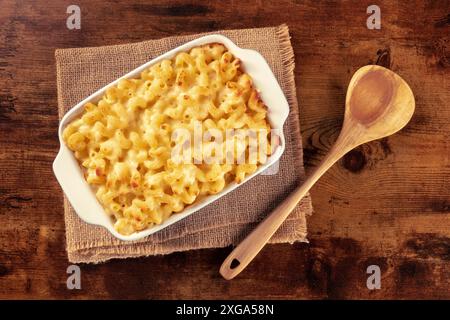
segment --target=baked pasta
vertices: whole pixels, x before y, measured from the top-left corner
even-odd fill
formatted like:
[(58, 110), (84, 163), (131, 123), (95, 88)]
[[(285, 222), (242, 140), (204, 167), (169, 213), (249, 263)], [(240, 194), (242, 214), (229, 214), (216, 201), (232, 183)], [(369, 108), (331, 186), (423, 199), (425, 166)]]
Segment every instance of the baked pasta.
[[(82, 167), (86, 180), (93, 188), (99, 201), (114, 220), (115, 229), (121, 234), (128, 235), (161, 223), (171, 215), (180, 211), (201, 197), (217, 193), (233, 182), (239, 183), (248, 175), (256, 171), (272, 152), (270, 125), (266, 117), (267, 109), (253, 86), (251, 77), (242, 70), (240, 62), (222, 44), (209, 44), (176, 54), (172, 60), (164, 60), (143, 71), (138, 79), (122, 79), (117, 85), (106, 90), (105, 94), (96, 104), (87, 102), (81, 115), (70, 123), (63, 131), (63, 139)], [(254, 153), (255, 141), (258, 152)]]

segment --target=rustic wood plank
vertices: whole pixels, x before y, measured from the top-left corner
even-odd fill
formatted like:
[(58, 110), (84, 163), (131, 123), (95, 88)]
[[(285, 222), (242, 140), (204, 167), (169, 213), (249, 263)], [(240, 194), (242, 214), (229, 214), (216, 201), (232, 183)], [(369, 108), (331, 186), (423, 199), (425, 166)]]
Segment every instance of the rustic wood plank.
[[(0, 91), (0, 298), (287, 298), (449, 298), (450, 268), (450, 172), (449, 45), (449, 1), (384, 1), (380, 5), (382, 12), (382, 30), (369, 31), (365, 26), (367, 1), (320, 3), (315, 1), (239, 2), (210, 2), (166, 1), (134, 3), (115, 1), (87, 1), (80, 4), (82, 12), (82, 30), (68, 30), (65, 25), (67, 3), (63, 1), (9, 1), (2, 1), (0, 13), (0, 80), (2, 84)], [(408, 81), (416, 96), (416, 112), (410, 124), (400, 134), (359, 147), (331, 169), (311, 191), (315, 212), (308, 220), (311, 244), (271, 245), (235, 280), (228, 282), (219, 277), (218, 268), (230, 249), (203, 250), (94, 265), (82, 265), (82, 291), (70, 291), (65, 288), (67, 260), (64, 248), (64, 227), (61, 191), (51, 172), (51, 163), (58, 149), (56, 129), (58, 125), (54, 57), (54, 48), (106, 45), (221, 29), (270, 26), (282, 23), (289, 24), (297, 65), (295, 72), (307, 171), (316, 165), (337, 137), (342, 120), (346, 86), (353, 72), (363, 65), (377, 62), (393, 69)], [(382, 269), (382, 289), (371, 291), (366, 288), (366, 266), (377, 263)]]

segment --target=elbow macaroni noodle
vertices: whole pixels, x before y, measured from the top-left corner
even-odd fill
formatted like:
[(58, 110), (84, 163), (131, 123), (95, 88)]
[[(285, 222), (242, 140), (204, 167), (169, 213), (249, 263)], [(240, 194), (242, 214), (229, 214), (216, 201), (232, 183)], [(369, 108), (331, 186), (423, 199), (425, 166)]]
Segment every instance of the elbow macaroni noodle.
[(70, 123), (63, 132), (63, 138), (83, 168), (86, 180), (94, 189), (98, 200), (115, 221), (114, 227), (119, 233), (127, 235), (161, 223), (174, 213), (179, 212), (201, 197), (220, 192), (225, 186), (234, 181), (239, 183), (256, 170), (274, 150), (277, 142), (266, 117), (267, 109), (253, 86), (251, 77), (242, 71), (239, 61), (222, 44), (210, 44), (177, 54), (172, 60), (164, 60), (143, 71), (139, 79), (123, 79), (114, 87), (109, 88), (97, 104), (87, 103), (81, 116)]

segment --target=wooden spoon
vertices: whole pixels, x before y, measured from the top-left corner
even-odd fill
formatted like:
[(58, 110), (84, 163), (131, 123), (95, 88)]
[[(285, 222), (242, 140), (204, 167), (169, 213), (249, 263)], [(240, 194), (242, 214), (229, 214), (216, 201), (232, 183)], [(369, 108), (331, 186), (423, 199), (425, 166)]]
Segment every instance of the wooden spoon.
[(346, 98), (346, 106), (343, 127), (337, 140), (327, 155), (302, 185), (293, 192), (251, 233), (237, 246), (225, 260), (220, 269), (221, 275), (228, 280), (233, 278), (243, 270), (259, 252), (317, 180), (338, 160), (350, 150), (364, 143), (391, 135), (404, 127), (412, 117), (415, 107), (415, 102), (413, 94), (407, 83), (395, 73), (385, 68), (375, 65), (370, 65), (361, 68), (353, 75), (348, 88)]

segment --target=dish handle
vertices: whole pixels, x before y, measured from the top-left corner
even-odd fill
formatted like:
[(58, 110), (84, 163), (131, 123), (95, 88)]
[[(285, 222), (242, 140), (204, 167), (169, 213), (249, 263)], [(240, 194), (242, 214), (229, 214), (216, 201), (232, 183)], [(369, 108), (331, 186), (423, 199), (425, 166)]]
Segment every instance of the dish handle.
[(109, 218), (105, 214), (95, 214), (103, 210), (97, 200), (89, 185), (85, 181), (81, 170), (77, 170), (73, 167), (78, 165), (78, 164), (66, 146), (62, 145), (53, 163), (53, 171), (58, 181), (71, 204), (82, 220), (88, 223), (100, 225), (104, 225), (106, 221), (101, 221)]

